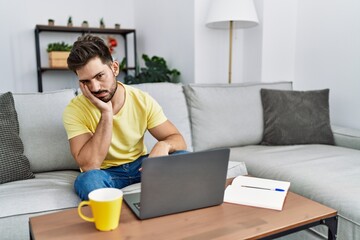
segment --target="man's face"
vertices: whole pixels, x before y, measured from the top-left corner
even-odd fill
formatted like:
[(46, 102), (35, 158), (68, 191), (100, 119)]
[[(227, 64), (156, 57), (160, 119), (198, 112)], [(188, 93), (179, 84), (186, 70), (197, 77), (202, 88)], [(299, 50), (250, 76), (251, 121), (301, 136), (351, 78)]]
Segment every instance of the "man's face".
[(91, 93), (96, 97), (104, 102), (110, 101), (115, 93), (117, 88), (116, 77), (116, 73), (117, 67), (115, 62), (110, 66), (101, 62), (100, 58), (96, 57), (88, 61), (88, 63), (85, 66), (76, 71), (80, 82), (87, 86)]

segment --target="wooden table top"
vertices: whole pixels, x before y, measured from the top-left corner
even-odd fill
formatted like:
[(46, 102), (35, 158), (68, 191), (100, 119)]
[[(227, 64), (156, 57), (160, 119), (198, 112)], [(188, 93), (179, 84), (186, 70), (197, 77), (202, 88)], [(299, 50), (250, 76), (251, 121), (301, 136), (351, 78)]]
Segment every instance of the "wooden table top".
[[(83, 220), (79, 217), (76, 208), (30, 218), (30, 226), (33, 240), (54, 239), (68, 240), (83, 239), (89, 240), (110, 239), (122, 240), (129, 239), (133, 240), (138, 239), (177, 239), (194, 240), (225, 239), (255, 239), (268, 236), (310, 223), (330, 217), (336, 216), (336, 210), (330, 208), (291, 192), (288, 192), (282, 211), (273, 210), (226, 203), (217, 206), (145, 220), (138, 220), (125, 203), (123, 203), (119, 227), (115, 230), (107, 232), (101, 232), (96, 230), (94, 224)], [(90, 209), (86, 207), (82, 209), (86, 214), (90, 215)]]

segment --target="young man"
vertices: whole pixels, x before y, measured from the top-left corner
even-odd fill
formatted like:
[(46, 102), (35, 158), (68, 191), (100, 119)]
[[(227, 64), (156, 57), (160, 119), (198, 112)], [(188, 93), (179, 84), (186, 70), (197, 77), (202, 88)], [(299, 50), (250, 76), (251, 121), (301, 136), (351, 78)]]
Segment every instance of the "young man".
[[(109, 187), (121, 188), (140, 181), (140, 169), (143, 158), (160, 156), (186, 149), (186, 143), (176, 127), (167, 119), (158, 103), (152, 97), (138, 89), (117, 82), (116, 78), (120, 71), (118, 62), (113, 60), (108, 48), (101, 38), (86, 34), (75, 42), (67, 61), (69, 69), (77, 75), (82, 93), (71, 101), (64, 111), (63, 120), (70, 144), (71, 152), (82, 172), (77, 178), (74, 184), (76, 192), (82, 200), (88, 199), (88, 193), (98, 188)], [(147, 129), (158, 141), (148, 155), (143, 140)]]

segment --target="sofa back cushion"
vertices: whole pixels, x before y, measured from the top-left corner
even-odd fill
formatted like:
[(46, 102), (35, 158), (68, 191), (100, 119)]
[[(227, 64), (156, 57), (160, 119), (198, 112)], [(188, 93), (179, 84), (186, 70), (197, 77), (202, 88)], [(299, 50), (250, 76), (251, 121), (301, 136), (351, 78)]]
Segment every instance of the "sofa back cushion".
[(13, 94), (20, 127), (20, 136), (24, 145), (24, 154), (29, 158), (31, 170), (35, 173), (57, 170), (78, 169), (76, 164), (71, 155), (69, 145), (64, 127), (62, 121), (62, 114), (65, 107), (75, 95), (73, 90), (65, 90), (43, 93), (35, 93)]
[[(192, 152), (192, 144), (190, 123), (186, 100), (185, 97), (182, 86), (184, 85), (180, 84), (168, 83), (164, 82), (165, 83), (148, 83), (133, 85), (132, 86), (140, 89), (148, 93), (159, 103), (168, 119), (175, 125), (183, 136), (187, 144), (187, 150)], [(146, 131), (145, 138), (145, 144), (149, 152), (157, 141)]]
[(11, 92), (6, 92), (8, 93), (0, 94), (0, 184), (19, 180), (23, 180), (33, 178), (36, 176), (30, 171), (30, 164), (28, 159), (24, 154), (24, 149), (23, 144), (19, 135), (19, 126), (17, 114), (15, 108), (14, 100)]
[(198, 151), (215, 148), (231, 147), (255, 144), (259, 144), (262, 140), (264, 127), (263, 118), (263, 111), (260, 93), (261, 88), (292, 90), (292, 82), (277, 82), (275, 83), (250, 83), (230, 84), (191, 84), (184, 87), (188, 105), (191, 120), (193, 148)]

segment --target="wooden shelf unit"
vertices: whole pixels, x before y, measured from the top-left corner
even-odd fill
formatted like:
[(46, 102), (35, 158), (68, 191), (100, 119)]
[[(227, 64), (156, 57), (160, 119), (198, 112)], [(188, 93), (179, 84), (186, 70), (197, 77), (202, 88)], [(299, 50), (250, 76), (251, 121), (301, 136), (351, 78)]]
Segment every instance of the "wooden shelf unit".
[(136, 33), (135, 29), (126, 29), (104, 28), (82, 27), (53, 26), (43, 25), (36, 25), (35, 30), (36, 59), (37, 67), (38, 89), (39, 92), (43, 92), (43, 83), (42, 74), (46, 71), (70, 71), (66, 68), (58, 68), (42, 67), (41, 63), (40, 42), (40, 33), (43, 32), (73, 33), (77, 33), (82, 35), (90, 33), (97, 34), (121, 35), (124, 39), (125, 56), (126, 60), (126, 66), (130, 66), (128, 64), (128, 35), (131, 34), (133, 35), (133, 48), (134, 66), (128, 67), (122, 70), (127, 74), (129, 70), (135, 70), (137, 65), (137, 54)]

